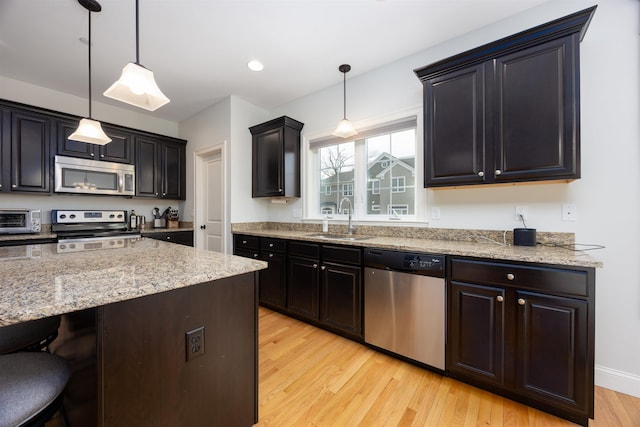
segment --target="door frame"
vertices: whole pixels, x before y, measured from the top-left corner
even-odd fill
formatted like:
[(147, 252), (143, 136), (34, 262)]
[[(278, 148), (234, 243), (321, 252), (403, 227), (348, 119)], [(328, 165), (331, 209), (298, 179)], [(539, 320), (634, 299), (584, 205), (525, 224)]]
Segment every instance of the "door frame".
[(203, 148), (194, 152), (194, 174), (193, 178), (194, 186), (194, 246), (199, 249), (203, 249), (203, 234), (200, 229), (201, 219), (205, 213), (201, 211), (204, 205), (197, 201), (204, 200), (204, 187), (201, 180), (198, 179), (204, 171), (204, 159), (210, 155), (220, 152), (222, 166), (222, 201), (223, 205), (222, 214), (222, 249), (223, 253), (228, 253), (228, 246), (229, 224), (228, 225), (229, 211), (227, 169), (227, 165), (228, 141), (224, 139), (221, 143)]

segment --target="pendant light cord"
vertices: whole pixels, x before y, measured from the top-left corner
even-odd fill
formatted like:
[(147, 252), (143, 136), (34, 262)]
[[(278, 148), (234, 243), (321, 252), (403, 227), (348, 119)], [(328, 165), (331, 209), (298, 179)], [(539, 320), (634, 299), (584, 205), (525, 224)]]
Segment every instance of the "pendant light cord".
[(343, 113), (343, 119), (346, 120), (346, 72), (343, 72), (343, 102), (344, 106)]
[(89, 30), (88, 39), (88, 43), (89, 47), (88, 50), (89, 84), (89, 119), (93, 119), (92, 114), (92, 104), (91, 100), (92, 100), (91, 65), (91, 32), (92, 34), (91, 27), (91, 10), (92, 9), (88, 8), (88, 15), (89, 13), (88, 22), (88, 32)]
[(136, 0), (136, 64), (140, 66), (139, 55), (139, 7), (138, 0)]

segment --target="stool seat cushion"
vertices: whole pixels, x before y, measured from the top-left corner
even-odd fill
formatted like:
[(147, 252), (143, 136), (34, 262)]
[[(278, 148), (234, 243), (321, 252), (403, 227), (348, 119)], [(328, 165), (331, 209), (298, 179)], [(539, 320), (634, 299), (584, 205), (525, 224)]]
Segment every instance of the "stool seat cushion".
[(27, 352), (4, 355), (0, 355), (0, 427), (18, 426), (30, 420), (47, 407), (62, 393), (69, 378), (70, 372), (67, 361), (61, 357), (44, 352)]

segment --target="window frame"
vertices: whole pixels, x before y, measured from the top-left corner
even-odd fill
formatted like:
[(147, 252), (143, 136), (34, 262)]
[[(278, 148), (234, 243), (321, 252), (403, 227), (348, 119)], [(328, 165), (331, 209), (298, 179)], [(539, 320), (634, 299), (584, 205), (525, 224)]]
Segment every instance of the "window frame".
[[(406, 191), (406, 177), (404, 176), (398, 176), (396, 177), (391, 177), (391, 183), (390, 187), (391, 193), (405, 193)], [(394, 185), (394, 181), (399, 182), (396, 180), (402, 180), (402, 185), (398, 184)]]
[[(392, 121), (398, 121), (412, 117), (415, 119), (415, 132), (414, 191), (414, 214), (401, 216), (378, 214), (367, 214), (367, 173), (366, 168), (359, 167), (354, 177), (354, 196), (350, 196), (354, 204), (353, 220), (362, 223), (369, 223), (374, 225), (405, 224), (412, 224), (421, 225), (427, 223), (427, 190), (422, 186), (424, 173), (423, 122), (422, 106), (416, 106), (399, 112), (386, 114), (375, 118), (354, 122), (356, 129), (363, 130), (379, 128)], [(302, 166), (303, 204), (302, 221), (314, 223), (326, 218), (345, 222), (348, 216), (339, 214), (327, 215), (320, 215), (320, 207), (319, 150), (312, 147), (316, 142), (331, 138), (332, 129), (321, 132), (311, 133), (303, 132)], [(360, 154), (366, 156), (364, 140), (361, 144), (355, 144), (356, 157), (359, 150), (362, 150)], [(361, 141), (356, 134), (355, 138), (345, 139), (343, 143)], [(358, 190), (360, 184), (364, 190)]]

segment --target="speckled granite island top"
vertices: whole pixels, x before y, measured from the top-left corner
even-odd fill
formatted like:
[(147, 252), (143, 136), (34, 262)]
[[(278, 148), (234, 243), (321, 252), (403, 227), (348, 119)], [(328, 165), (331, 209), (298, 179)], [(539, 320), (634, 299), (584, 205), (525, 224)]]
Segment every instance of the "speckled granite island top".
[[(363, 240), (336, 240), (319, 237), (323, 233), (306, 224), (295, 225), (289, 229), (278, 223), (242, 223), (233, 225), (233, 232), (239, 234), (317, 242), (327, 244), (335, 244), (405, 251), (486, 258), (498, 260), (530, 262), (582, 267), (602, 267), (602, 263), (586, 253), (569, 249), (573, 244), (573, 235), (568, 233), (538, 233), (538, 246), (532, 247), (511, 245), (512, 234), (496, 231), (439, 229), (404, 227), (359, 227), (355, 234), (356, 237), (363, 237)], [(346, 229), (337, 227), (328, 233), (345, 233)]]
[(146, 238), (128, 240), (123, 248), (67, 253), (57, 253), (57, 244), (32, 245), (27, 257), (16, 257), (15, 248), (0, 248), (0, 326), (89, 308), (163, 292), (259, 270), (267, 267), (267, 263), (260, 261), (196, 249), (189, 247)]

